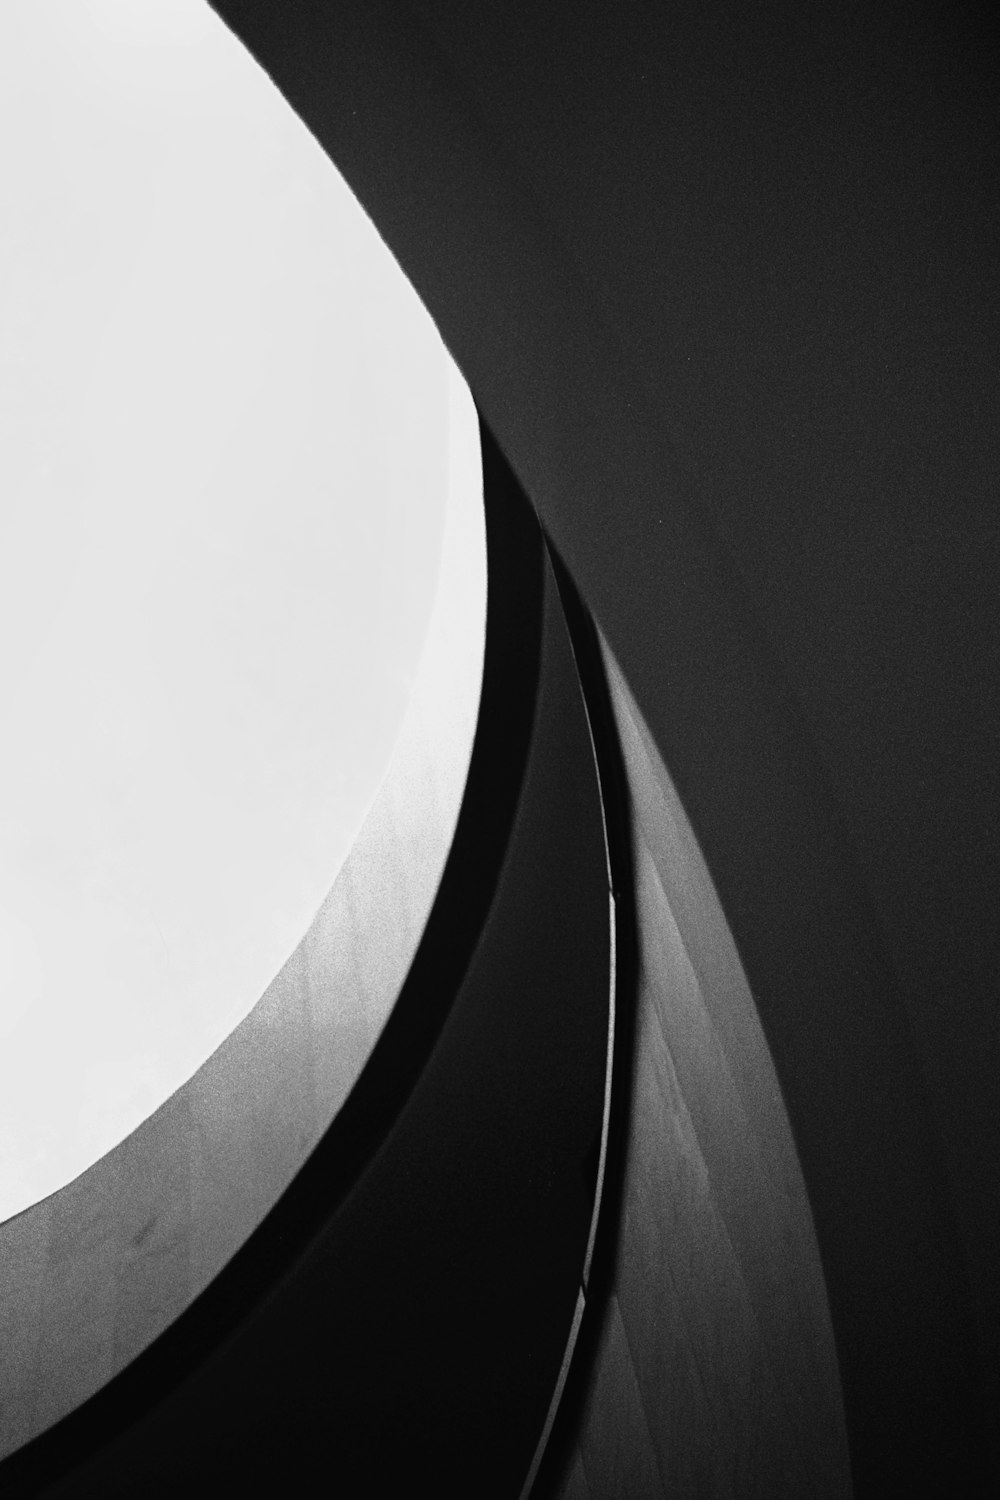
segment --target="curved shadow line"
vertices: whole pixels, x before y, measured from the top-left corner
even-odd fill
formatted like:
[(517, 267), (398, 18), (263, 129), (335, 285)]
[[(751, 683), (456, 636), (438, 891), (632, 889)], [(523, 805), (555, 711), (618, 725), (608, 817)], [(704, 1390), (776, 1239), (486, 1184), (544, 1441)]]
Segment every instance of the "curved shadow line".
[(266, 1217), (217, 1276), (159, 1337), (94, 1395), (0, 1464), (4, 1500), (35, 1495), (63, 1478), (161, 1400), (275, 1294), (350, 1193), (404, 1109), (455, 1001), (496, 893), (529, 758), (541, 661), (544, 556), (539, 523), (480, 417), (487, 561), (487, 614), (482, 693), (467, 782), (452, 845), (425, 931), (395, 1006), (353, 1090), (306, 1162)]

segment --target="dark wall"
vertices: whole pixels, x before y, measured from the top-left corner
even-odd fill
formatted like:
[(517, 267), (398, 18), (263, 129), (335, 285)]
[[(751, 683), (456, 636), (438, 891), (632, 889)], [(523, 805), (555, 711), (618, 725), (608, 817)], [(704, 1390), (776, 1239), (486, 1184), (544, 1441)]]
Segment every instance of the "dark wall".
[(1000, 1386), (1000, 1027), (998, 1021), (997, 606), (997, 197), (996, 50), (979, 13), (965, 5), (638, 3), (557, 5), (541, 0), (254, 4), (229, 0), (218, 7), (272, 72), (355, 189), (436, 319), (484, 413), (616, 653), (697, 832), (748, 973), (788, 1106), (817, 1224), (843, 1372), (857, 1483), (971, 1492), (978, 1468), (983, 1379), (994, 1438)]

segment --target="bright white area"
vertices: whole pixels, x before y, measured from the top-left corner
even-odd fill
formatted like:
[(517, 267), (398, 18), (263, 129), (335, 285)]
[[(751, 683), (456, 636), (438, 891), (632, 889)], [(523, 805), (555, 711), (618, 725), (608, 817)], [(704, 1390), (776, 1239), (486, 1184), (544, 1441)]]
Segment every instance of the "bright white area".
[(63, 1186), (123, 1138), (178, 1088), (250, 1010), (303, 935), (347, 854), (386, 771), (421, 656), (435, 595), (448, 484), (480, 484), (474, 407), (428, 315), (336, 171), (267, 79), (201, 0), (1, 0), (0, 30), (0, 1221)]

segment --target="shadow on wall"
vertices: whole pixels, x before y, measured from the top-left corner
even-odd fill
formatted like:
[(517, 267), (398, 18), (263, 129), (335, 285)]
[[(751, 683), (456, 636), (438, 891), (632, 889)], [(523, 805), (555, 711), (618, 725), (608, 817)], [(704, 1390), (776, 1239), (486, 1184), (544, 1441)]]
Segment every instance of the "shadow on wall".
[(100, 1389), (188, 1307), (268, 1214), (337, 1112), (365, 1064), (404, 981), (431, 910), (458, 819), (475, 731), (482, 678), (486, 604), (486, 559), (477, 417), (469, 392), (453, 368), (450, 378), (450, 471), (439, 579), (427, 640), (393, 758), (355, 844), (310, 929), (254, 1009), (184, 1086), (124, 1141), (66, 1187), (0, 1226), (0, 1457), (20, 1447)]
[(401, 993), (359, 1078), (324, 1136), (264, 1221), (198, 1300), (125, 1372), (46, 1436), (9, 1457), (3, 1477), (11, 1494), (114, 1494), (141, 1465), (155, 1495), (187, 1486), (300, 1483), (333, 1461), (337, 1474), (379, 1493), (395, 1493), (414, 1472), (433, 1471), (442, 1494), (467, 1494), (471, 1474), (478, 1493), (507, 1497), (530, 1466), (571, 1331), (594, 1213), (593, 1142), (602, 1135), (613, 954), (600, 795), (572, 651), (536, 520), (485, 429), (483, 447), (490, 596), (480, 707), (464, 796), (438, 895)]

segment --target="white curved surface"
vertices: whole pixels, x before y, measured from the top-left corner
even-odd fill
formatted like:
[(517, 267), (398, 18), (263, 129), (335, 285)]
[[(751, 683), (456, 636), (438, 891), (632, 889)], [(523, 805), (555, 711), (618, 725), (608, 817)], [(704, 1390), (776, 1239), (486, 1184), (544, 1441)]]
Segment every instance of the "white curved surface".
[(0, 178), (6, 186), (0, 248), (0, 1221), (59, 1189), (120, 1141), (178, 1088), (254, 1005), (308, 928), (351, 846), (384, 775), (407, 704), (433, 605), (449, 470), (448, 391), (454, 368), (426, 312), (343, 182), (260, 70), (204, 5), (109, 0), (7, 0), (0, 14)]
[(478, 424), (470, 392), (453, 366), (449, 375), (449, 475), (438, 588), (408, 707), (387, 770), (356, 839), (308, 931), (251, 1010), (182, 1086), (123, 1140), (68, 1184), (0, 1224), (0, 1458), (16, 1450), (92, 1396), (191, 1305), (272, 1209), (350, 1094), (399, 995), (433, 906), (460, 814), (474, 743), (482, 684), (486, 618), (486, 546)]

